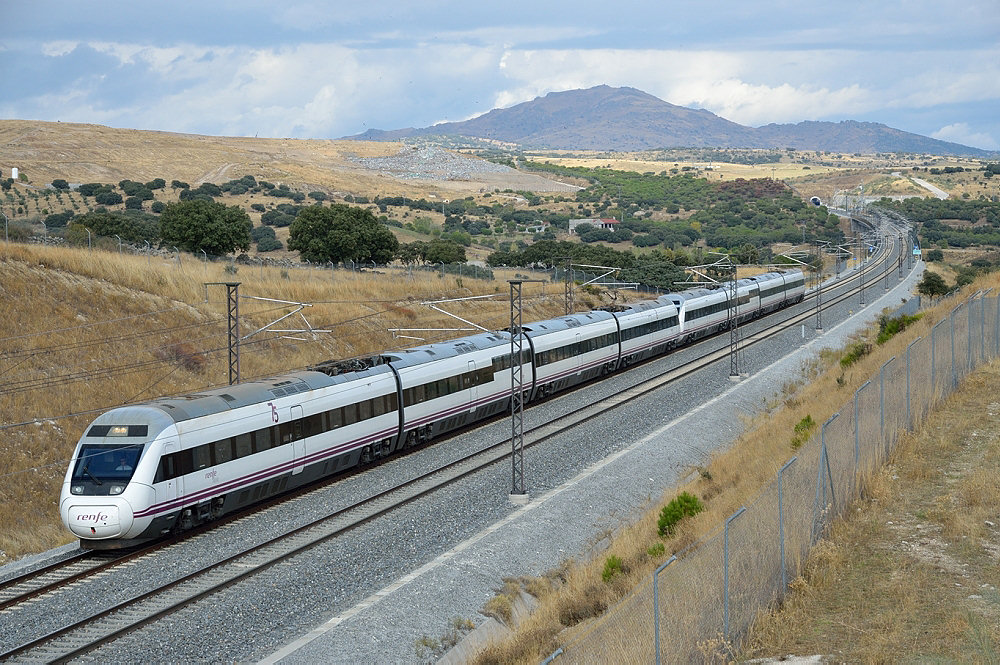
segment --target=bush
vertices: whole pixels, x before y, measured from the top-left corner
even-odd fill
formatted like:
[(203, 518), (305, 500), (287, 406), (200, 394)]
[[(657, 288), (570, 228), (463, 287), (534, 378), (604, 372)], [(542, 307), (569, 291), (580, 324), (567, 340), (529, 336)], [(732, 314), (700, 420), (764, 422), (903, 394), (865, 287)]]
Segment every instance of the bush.
[(166, 206), (164, 202), (160, 201), (154, 201), (151, 205), (151, 211), (158, 214), (163, 212)]
[(284, 249), (283, 243), (275, 238), (267, 238), (265, 237), (257, 242), (257, 248), (259, 252), (266, 252)]
[(797, 423), (793, 428), (795, 433), (792, 439), (791, 444), (793, 449), (798, 449), (801, 445), (807, 441), (812, 431), (816, 426), (816, 422), (811, 417), (808, 413), (804, 418)]
[(840, 360), (841, 369), (846, 369), (871, 352), (871, 345), (862, 341), (858, 341), (848, 346), (843, 357)]
[(54, 179), (51, 184), (54, 188), (58, 190), (68, 190), (69, 186), (68, 182), (64, 179)]
[(129, 196), (125, 201), (125, 209), (133, 209), (142, 210), (142, 201), (143, 199), (138, 196)]
[(658, 521), (658, 533), (662, 536), (672, 535), (677, 524), (685, 517), (695, 515), (704, 509), (702, 502), (695, 496), (685, 491), (670, 501), (661, 511)]
[(875, 342), (880, 346), (897, 334), (903, 331), (906, 327), (922, 318), (922, 314), (918, 314), (913, 316), (903, 314), (897, 317), (889, 318), (884, 315), (879, 317), (879, 323), (880, 331)]
[(602, 579), (605, 583), (609, 583), (613, 578), (623, 572), (623, 562), (621, 558), (615, 555), (611, 555), (606, 559), (602, 574)]
[(50, 214), (45, 219), (44, 223), (47, 228), (55, 228), (64, 227), (73, 219), (74, 215), (70, 210), (65, 212)]
[(123, 202), (122, 196), (116, 192), (108, 191), (104, 191), (95, 195), (95, 202), (101, 205), (107, 206), (108, 205), (117, 205)]
[(266, 209), (264, 205), (264, 204), (257, 203), (253, 203), (250, 207), (252, 210), (263, 213)]

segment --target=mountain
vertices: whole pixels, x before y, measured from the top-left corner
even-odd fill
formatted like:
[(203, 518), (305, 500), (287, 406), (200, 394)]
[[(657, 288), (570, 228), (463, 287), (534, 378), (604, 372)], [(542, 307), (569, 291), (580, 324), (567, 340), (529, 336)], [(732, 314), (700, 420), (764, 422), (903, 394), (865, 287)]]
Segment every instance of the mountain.
[(987, 157), (990, 152), (894, 129), (883, 124), (857, 121), (827, 122), (808, 121), (795, 124), (771, 124), (758, 128), (744, 126), (724, 119), (704, 109), (692, 109), (671, 104), (639, 90), (627, 87), (617, 88), (602, 85), (587, 89), (556, 92), (504, 109), (495, 109), (468, 121), (443, 123), (423, 128), (410, 128), (386, 131), (374, 129), (347, 139), (386, 141), (422, 136), (458, 136), (497, 140), (537, 149), (632, 151), (678, 147), (709, 147), (818, 150), (853, 153), (904, 152)]

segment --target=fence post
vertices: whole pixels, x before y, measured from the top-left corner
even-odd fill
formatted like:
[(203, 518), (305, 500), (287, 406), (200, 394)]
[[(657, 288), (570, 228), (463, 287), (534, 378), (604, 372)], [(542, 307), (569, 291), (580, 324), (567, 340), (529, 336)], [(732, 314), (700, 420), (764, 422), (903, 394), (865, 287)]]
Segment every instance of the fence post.
[(787, 581), (785, 551), (784, 525), (783, 514), (783, 473), (790, 465), (797, 461), (797, 456), (793, 456), (790, 460), (783, 465), (779, 471), (778, 488), (779, 516), (779, 532), (781, 577), (781, 594), (783, 598), (787, 585)]
[(883, 440), (883, 445), (885, 436), (884, 431), (885, 430), (884, 423), (884, 398), (885, 394), (884, 383), (884, 373), (887, 366), (895, 360), (895, 356), (894, 356), (881, 366), (879, 375), (880, 389), (880, 435)]
[(951, 354), (952, 391), (957, 388), (957, 375), (955, 357), (955, 315), (957, 310), (963, 305), (959, 304), (950, 313), (950, 330)]
[(911, 407), (911, 398), (910, 365), (911, 347), (922, 339), (922, 337), (918, 337), (908, 345), (906, 351), (906, 407), (907, 429), (912, 430)]
[(654, 637), (655, 659), (657, 665), (660, 665), (659, 628), (658, 588), (658, 575), (668, 566), (677, 559), (674, 554), (669, 560), (655, 570), (653, 574), (653, 589), (654, 611)]
[[(839, 412), (832, 415), (823, 425), (821, 429), (821, 453), (818, 465), (816, 497), (814, 503), (814, 511), (811, 544), (815, 543), (819, 531), (818, 526), (826, 506), (826, 484), (829, 479), (832, 503), (836, 502), (832, 476), (825, 439), (826, 427), (840, 416)], [(827, 472), (824, 476), (824, 467)]]
[(854, 398), (855, 442), (854, 469), (854, 479), (856, 483), (857, 478), (860, 453), (860, 438), (859, 434), (860, 428), (859, 399), (861, 392), (871, 384), (870, 380), (864, 383), (855, 393)]
[(980, 364), (984, 362), (986, 357), (985, 352), (985, 297), (992, 289), (992, 287), (986, 290), (980, 297), (981, 320), (980, 339)]
[(729, 607), (730, 603), (729, 594), (729, 528), (732, 521), (746, 511), (746, 507), (742, 506), (739, 510), (727, 519), (725, 523), (724, 544), (724, 563), (725, 567), (724, 576), (724, 639), (728, 640), (729, 636)]
[(975, 295), (973, 295), (968, 304), (967, 324), (968, 332), (966, 366), (965, 373), (966, 375), (971, 372), (973, 359), (972, 357), (973, 341), (973, 308)]

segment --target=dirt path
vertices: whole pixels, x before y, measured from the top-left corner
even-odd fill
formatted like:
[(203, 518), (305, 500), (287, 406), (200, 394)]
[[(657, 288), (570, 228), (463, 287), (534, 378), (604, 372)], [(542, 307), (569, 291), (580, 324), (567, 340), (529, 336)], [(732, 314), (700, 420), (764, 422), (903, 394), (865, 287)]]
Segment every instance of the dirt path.
[(238, 165), (234, 163), (228, 163), (208, 172), (196, 180), (194, 184), (199, 185), (208, 182), (217, 183), (223, 180), (228, 172)]

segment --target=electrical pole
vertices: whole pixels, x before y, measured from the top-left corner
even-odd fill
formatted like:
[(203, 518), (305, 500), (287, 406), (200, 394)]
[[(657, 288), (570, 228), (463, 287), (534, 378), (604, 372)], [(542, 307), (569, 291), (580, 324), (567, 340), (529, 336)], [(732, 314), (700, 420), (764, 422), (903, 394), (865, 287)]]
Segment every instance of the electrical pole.
[(727, 299), (730, 330), (730, 380), (737, 381), (741, 378), (738, 365), (738, 318), (737, 265), (729, 258), (731, 271), (730, 288), (730, 297)]
[(522, 287), (524, 282), (539, 282), (543, 280), (509, 280), (510, 288), (510, 327), (511, 343), (510, 347), (511, 359), (511, 409), (512, 487), (510, 495), (512, 501), (521, 504), (526, 503), (528, 496), (524, 479), (524, 457), (523, 453), (524, 441), (524, 424), (523, 420), (524, 404), (524, 380), (522, 364), (522, 354), (525, 346), (522, 328)]
[(860, 296), (860, 305), (865, 306), (864, 287), (864, 278), (863, 269), (864, 263), (863, 258), (864, 242), (859, 228), (858, 239), (858, 251), (859, 263), (858, 268), (859, 274)]
[(240, 380), (240, 342), (239, 329), (238, 290), (240, 283), (236, 282), (214, 283), (206, 283), (206, 302), (207, 300), (207, 286), (224, 284), (227, 288), (228, 322), (229, 379), (229, 385), (239, 384)]
[(815, 328), (817, 332), (822, 332), (821, 309), (822, 280), (823, 272), (822, 249), (822, 244), (817, 241), (817, 257), (818, 265), (816, 273), (816, 288), (815, 292), (816, 304), (816, 309), (815, 313), (816, 319), (816, 326)]

